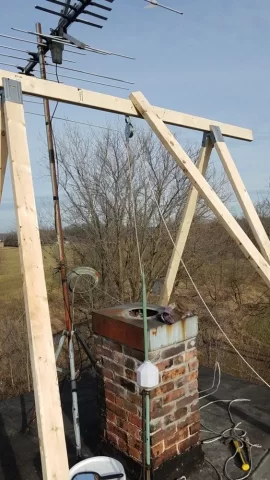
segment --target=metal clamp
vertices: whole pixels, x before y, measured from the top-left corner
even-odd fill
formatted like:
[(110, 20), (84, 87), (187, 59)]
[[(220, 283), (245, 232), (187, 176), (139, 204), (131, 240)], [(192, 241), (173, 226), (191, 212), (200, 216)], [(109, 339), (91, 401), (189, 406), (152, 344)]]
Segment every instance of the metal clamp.
[(125, 133), (126, 141), (127, 141), (133, 137), (134, 133), (134, 128), (132, 124), (129, 116), (125, 116), (126, 127), (125, 128)]

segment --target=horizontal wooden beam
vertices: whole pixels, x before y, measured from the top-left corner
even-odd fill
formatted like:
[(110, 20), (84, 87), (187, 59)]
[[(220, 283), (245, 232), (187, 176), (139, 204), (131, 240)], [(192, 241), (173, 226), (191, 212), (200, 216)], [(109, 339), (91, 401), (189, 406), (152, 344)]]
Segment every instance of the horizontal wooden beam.
[[(62, 102), (114, 113), (119, 114), (142, 118), (141, 114), (138, 112), (130, 100), (90, 91), (46, 80), (37, 79), (37, 78), (11, 72), (0, 70), (0, 89), (3, 85), (3, 78), (9, 78), (13, 80), (17, 80), (21, 82), (23, 93)], [(253, 135), (251, 130), (240, 127), (179, 112), (158, 107), (153, 107), (155, 112), (162, 121), (170, 125), (178, 126), (200, 131), (210, 131), (211, 125), (219, 126), (221, 131), (224, 136), (230, 137), (247, 141), (253, 141)]]

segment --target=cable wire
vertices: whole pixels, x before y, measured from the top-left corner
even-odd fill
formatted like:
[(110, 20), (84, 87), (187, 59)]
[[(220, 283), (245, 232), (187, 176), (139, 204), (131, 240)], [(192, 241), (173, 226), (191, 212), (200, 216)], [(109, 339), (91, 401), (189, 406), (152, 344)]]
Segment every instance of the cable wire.
[(230, 339), (219, 323), (214, 315), (211, 311), (203, 297), (200, 291), (192, 277), (185, 263), (182, 259), (180, 253), (179, 253), (175, 242), (167, 225), (159, 205), (154, 191), (153, 190), (152, 186), (149, 181), (150, 190), (157, 205), (158, 211), (173, 245), (180, 258), (181, 263), (188, 277), (192, 284), (202, 303), (208, 312), (210, 316), (225, 338), (230, 345), (248, 367), (261, 381), (263, 383), (270, 389), (270, 384), (257, 372), (243, 356), (237, 348)]

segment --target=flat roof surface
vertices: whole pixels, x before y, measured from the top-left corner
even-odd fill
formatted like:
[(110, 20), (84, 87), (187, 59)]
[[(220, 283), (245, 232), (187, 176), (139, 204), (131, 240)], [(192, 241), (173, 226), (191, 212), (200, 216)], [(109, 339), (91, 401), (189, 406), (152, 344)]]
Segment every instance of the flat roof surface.
[[(29, 393), (18, 397), (0, 402), (0, 478), (4, 480), (42, 480), (37, 432), (34, 424), (26, 431), (27, 423), (31, 417), (33, 404), (33, 394)], [(224, 374), (221, 379), (221, 384), (218, 392), (201, 401), (201, 404), (219, 399), (225, 399), (248, 398), (252, 401), (248, 403), (238, 403), (231, 409), (235, 422), (242, 422), (241, 427), (248, 432), (249, 442), (262, 445), (261, 449), (253, 448), (253, 465), (259, 469), (249, 479), (268, 480), (270, 476), (263, 476), (260, 464), (263, 459), (263, 471), (270, 470), (267, 454), (270, 449), (270, 390), (266, 387), (252, 384)], [(94, 375), (90, 372), (85, 372), (78, 386), (82, 439), (84, 455), (89, 457), (97, 443), (97, 427), (98, 419), (97, 415), (96, 384)], [(75, 448), (73, 432), (70, 389), (67, 381), (60, 387), (68, 453), (71, 466), (75, 463)], [(201, 420), (205, 425), (218, 432), (231, 426), (225, 404), (218, 403), (202, 410)], [(220, 478), (227, 478), (222, 474), (225, 461), (231, 454), (230, 446), (220, 441), (204, 446), (205, 455), (216, 467), (222, 476)], [(201, 478), (208, 480), (218, 480), (218, 474), (206, 463), (200, 470), (187, 477), (187, 480), (197, 480)], [(213, 370), (201, 367), (199, 376), (200, 390), (212, 386), (213, 376)], [(230, 471), (232, 478), (241, 478), (243, 474), (239, 467), (232, 462)], [(202, 433), (202, 438), (210, 437)]]

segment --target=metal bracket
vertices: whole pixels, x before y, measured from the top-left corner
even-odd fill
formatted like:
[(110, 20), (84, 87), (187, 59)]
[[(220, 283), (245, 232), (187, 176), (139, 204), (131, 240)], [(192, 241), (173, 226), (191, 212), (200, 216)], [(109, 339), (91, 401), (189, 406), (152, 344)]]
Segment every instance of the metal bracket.
[(21, 83), (18, 81), (12, 80), (7, 78), (3, 78), (3, 101), (7, 101), (20, 104), (23, 104), (23, 98), (22, 94)]
[(63, 32), (63, 38), (67, 40), (81, 49), (85, 49), (86, 45), (86, 44), (78, 40), (74, 37), (73, 37), (65, 32)]
[(224, 139), (221, 131), (219, 126), (211, 125), (210, 126), (210, 136), (213, 143), (214, 145), (217, 142), (224, 142)]
[(127, 141), (133, 137), (134, 133), (134, 128), (128, 115), (127, 117), (126, 115), (125, 119), (126, 125), (125, 129), (125, 133), (126, 141)]
[(207, 141), (210, 137), (210, 132), (204, 132), (203, 135), (201, 147), (202, 145), (202, 147), (206, 147)]

